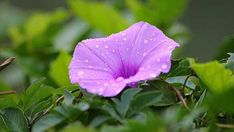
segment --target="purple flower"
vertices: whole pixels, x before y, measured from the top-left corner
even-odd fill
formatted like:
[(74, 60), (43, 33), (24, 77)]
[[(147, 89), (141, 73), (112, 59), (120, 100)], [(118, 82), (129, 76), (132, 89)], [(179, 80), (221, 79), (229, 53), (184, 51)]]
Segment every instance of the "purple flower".
[(86, 89), (89, 93), (96, 94), (107, 97), (114, 96), (118, 94), (127, 86), (134, 87), (139, 81), (144, 80), (148, 80), (153, 79), (158, 76), (161, 72), (166, 73), (169, 71), (171, 64), (171, 60), (170, 60), (172, 52), (175, 48), (179, 46), (176, 42), (164, 35), (162, 31), (151, 25), (145, 22), (139, 22), (134, 24), (127, 29), (119, 33), (113, 34), (105, 38), (88, 39), (81, 42), (76, 46), (73, 56), (72, 60), (69, 67), (69, 73), (70, 79), (72, 83), (78, 83), (82, 88)]

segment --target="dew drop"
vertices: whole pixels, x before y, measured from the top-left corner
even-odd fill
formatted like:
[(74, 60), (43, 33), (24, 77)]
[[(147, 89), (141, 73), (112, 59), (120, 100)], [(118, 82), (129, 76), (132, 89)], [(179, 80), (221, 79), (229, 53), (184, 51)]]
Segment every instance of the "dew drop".
[(92, 93), (95, 93), (97, 91), (94, 89), (92, 89)]
[(125, 79), (123, 77), (119, 77), (115, 80), (117, 81), (121, 81)]
[(161, 67), (162, 69), (166, 69), (167, 67), (167, 65), (166, 64), (162, 64)]
[(103, 42), (106, 42), (106, 39), (104, 39)]
[(94, 66), (88, 66), (88, 68), (92, 68)]
[(101, 82), (97, 82), (98, 86), (100, 83)]
[(99, 45), (95, 45), (96, 48), (99, 48)]
[(151, 77), (156, 77), (156, 74), (155, 73), (151, 73), (150, 76)]
[(87, 63), (88, 61), (86, 58), (85, 62)]
[(108, 47), (106, 44), (105, 48), (107, 49)]
[(169, 46), (168, 49), (172, 49), (173, 47), (174, 46)]
[(159, 62), (161, 61), (159, 57), (156, 61)]
[(148, 40), (145, 39), (144, 42), (146, 45), (148, 42)]
[(78, 74), (80, 76), (81, 76), (85, 73), (83, 71), (79, 71)]
[(124, 38), (122, 39), (125, 41), (128, 39)]
[(109, 84), (108, 83), (104, 83), (104, 86), (108, 86)]
[(125, 36), (127, 34), (123, 32), (123, 33), (120, 34), (123, 36)]

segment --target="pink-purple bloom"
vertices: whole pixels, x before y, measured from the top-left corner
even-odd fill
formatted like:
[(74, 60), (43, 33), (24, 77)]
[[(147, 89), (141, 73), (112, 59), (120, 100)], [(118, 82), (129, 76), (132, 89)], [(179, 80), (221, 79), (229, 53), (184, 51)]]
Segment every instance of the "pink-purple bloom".
[(72, 60), (69, 67), (69, 73), (70, 79), (72, 83), (77, 83), (84, 89), (93, 94), (97, 94), (101, 96), (108, 97), (114, 96), (118, 94), (127, 86), (132, 87), (136, 86), (137, 82), (141, 81), (154, 79), (156, 77), (162, 72), (165, 73), (169, 72), (171, 64), (171, 56), (172, 52), (175, 48), (179, 46), (176, 42), (164, 35), (164, 33), (155, 27), (145, 22), (139, 22), (134, 24), (127, 29), (118, 33), (109, 36), (105, 38), (88, 39), (81, 42), (76, 46), (73, 56)]

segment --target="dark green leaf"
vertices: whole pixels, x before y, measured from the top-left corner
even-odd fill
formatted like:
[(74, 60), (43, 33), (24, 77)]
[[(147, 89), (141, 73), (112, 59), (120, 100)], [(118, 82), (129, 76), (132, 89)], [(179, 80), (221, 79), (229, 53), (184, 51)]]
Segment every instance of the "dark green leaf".
[(115, 99), (117, 98), (112, 98), (113, 102), (115, 103), (115, 107), (119, 114), (123, 117), (125, 117), (128, 110), (130, 106), (131, 102), (132, 101), (134, 96), (142, 90), (138, 88), (137, 89), (131, 88), (133, 89), (129, 89), (125, 90), (121, 96), (121, 100)]
[(8, 108), (6, 109), (2, 109), (4, 110), (0, 111), (0, 115), (2, 120), (6, 126), (5, 126), (7, 129), (7, 131), (14, 132), (27, 132), (29, 131), (27, 121), (22, 111), (18, 109), (14, 108)]
[(52, 113), (47, 115), (46, 115), (41, 118), (34, 124), (32, 128), (32, 132), (43, 132), (48, 129), (55, 126), (60, 123), (64, 120), (64, 117), (58, 114)]

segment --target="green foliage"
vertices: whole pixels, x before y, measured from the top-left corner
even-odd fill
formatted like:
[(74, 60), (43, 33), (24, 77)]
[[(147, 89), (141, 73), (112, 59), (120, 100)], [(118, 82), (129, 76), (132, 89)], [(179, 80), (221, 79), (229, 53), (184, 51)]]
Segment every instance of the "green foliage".
[[(1, 119), (0, 123), (1, 127), (3, 127), (6, 128), (4, 129), (8, 131), (21, 132), (28, 132), (29, 130), (28, 131), (28, 126), (26, 118), (24, 116), (23, 112), (21, 110), (13, 108), (5, 108), (7, 109), (3, 109), (0, 113), (0, 118), (1, 116), (0, 121)], [(1, 131), (1, 128), (0, 129)]]
[[(96, 37), (102, 34), (109, 34), (120, 31), (130, 25), (130, 23), (138, 21), (146, 21), (157, 26), (167, 34), (182, 45), (188, 40), (188, 32), (185, 26), (176, 21), (183, 12), (187, 4), (188, 0), (126, 0), (114, 1), (104, 0), (100, 1), (86, 0), (66, 0), (68, 5), (66, 9), (59, 8), (54, 11), (48, 12), (34, 12), (25, 19), (19, 13), (19, 18), (13, 15), (14, 19), (21, 19), (19, 23), (12, 25), (9, 20), (9, 24), (0, 16), (1, 21), (4, 22), (9, 32), (9, 44), (0, 49), (0, 58), (16, 57), (16, 62), (9, 61), (0, 65), (0, 131), (6, 132), (10, 131), (25, 132), (29, 131), (36, 132), (50, 131), (53, 132), (71, 132), (75, 131), (84, 132), (133, 132), (138, 131), (142, 132), (163, 131), (183, 132), (192, 131), (224, 131), (229, 129), (223, 129), (224, 126), (233, 127), (234, 119), (234, 107), (233, 103), (234, 97), (234, 53), (229, 53), (229, 59), (227, 52), (233, 52), (233, 39), (228, 40), (222, 47), (217, 58), (222, 60), (221, 62), (215, 61), (202, 64), (196, 63), (194, 59), (190, 58), (184, 58), (173, 60), (170, 71), (166, 74), (162, 74), (154, 80), (142, 82), (135, 88), (127, 88), (116, 97), (106, 98), (89, 94), (77, 85), (71, 85), (68, 76), (68, 68), (74, 46), (80, 41), (84, 39)], [(173, 55), (178, 56), (184, 48), (181, 48)], [(0, 39), (2, 39), (1, 34), (6, 34), (0, 26)], [(15, 76), (12, 80), (9, 76)]]
[(104, 33), (106, 34), (110, 34), (114, 32), (117, 32), (122, 30), (128, 26), (127, 20), (120, 15), (116, 10), (103, 3), (99, 2), (87, 2), (83, 0), (75, 0), (77, 1), (72, 0), (68, 0), (68, 3), (71, 8), (75, 13), (78, 16), (89, 23), (91, 25), (96, 28), (100, 30)]
[(225, 69), (224, 65), (221, 64), (216, 61), (212, 62), (211, 62), (204, 64), (193, 64), (192, 67), (195, 71), (196, 73), (207, 86), (210, 90), (217, 93), (222, 92), (231, 88), (234, 87), (234, 77), (231, 71), (227, 69)]
[[(163, 27), (169, 24), (176, 18), (178, 18), (184, 10), (186, 6), (187, 2), (187, 0), (147, 0), (147, 2), (141, 2), (138, 0), (126, 0), (126, 2), (129, 7), (134, 14), (138, 22), (140, 20), (146, 21), (160, 27)], [(141, 5), (143, 4), (144, 6)]]
[(229, 56), (228, 55), (227, 53), (233, 53), (234, 51), (234, 36), (233, 35), (229, 37), (225, 39), (225, 40), (221, 46), (220, 45), (220, 50), (218, 52), (217, 56), (214, 58), (219, 59), (223, 59)]
[(70, 83), (68, 75), (68, 69), (71, 58), (71, 56), (65, 52), (63, 51), (61, 52), (60, 53), (56, 59), (56, 60), (53, 61), (50, 66), (50, 73), (49, 73), (52, 78), (55, 82), (61, 86), (67, 85), (71, 84)]

